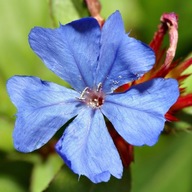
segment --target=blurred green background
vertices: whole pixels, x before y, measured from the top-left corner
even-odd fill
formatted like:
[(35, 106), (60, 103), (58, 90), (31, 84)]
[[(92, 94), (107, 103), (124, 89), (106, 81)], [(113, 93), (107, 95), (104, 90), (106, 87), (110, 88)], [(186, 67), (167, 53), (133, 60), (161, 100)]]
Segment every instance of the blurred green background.
[[(118, 188), (111, 189), (107, 184), (97, 188), (84, 178), (77, 182), (78, 177), (72, 173), (65, 167), (54, 177), (64, 162), (55, 154), (51, 154), (45, 161), (38, 153), (22, 154), (14, 150), (12, 140), (12, 132), (14, 125), (16, 110), (10, 101), (6, 92), (6, 80), (10, 77), (16, 74), (37, 76), (45, 80), (53, 81), (65, 85), (58, 77), (48, 70), (30, 48), (28, 42), (28, 32), (35, 26), (52, 27), (60, 23), (64, 24), (80, 17), (86, 16), (87, 12), (81, 0), (56, 0), (50, 1), (40, 0), (0, 0), (0, 191), (9, 192), (24, 192), (28, 191), (35, 192), (42, 191), (46, 189), (50, 181), (55, 178), (47, 191), (80, 191), (86, 192), (89, 191), (117, 191)], [(129, 175), (123, 181), (124, 188), (121, 191), (130, 192), (129, 186), (131, 186), (133, 192), (192, 192), (192, 134), (184, 129), (191, 127), (191, 123), (177, 123), (179, 124), (170, 126), (182, 128), (184, 131), (161, 136), (159, 142), (153, 147), (135, 147), (135, 161), (131, 167), (131, 181)], [(165, 1), (161, 0), (126, 0), (112, 1), (101, 0), (102, 8), (102, 16), (106, 18), (116, 10), (120, 10), (128, 33), (130, 31), (137, 38), (149, 44), (159, 23), (160, 16), (165, 12), (174, 12), (178, 14), (179, 18), (179, 40), (176, 58), (185, 57), (192, 51), (192, 4), (191, 0), (180, 1), (176, 0)], [(192, 87), (192, 81), (190, 78), (185, 85)], [(192, 115), (192, 109), (188, 108), (187, 113)], [(112, 180), (111, 186), (117, 181)]]

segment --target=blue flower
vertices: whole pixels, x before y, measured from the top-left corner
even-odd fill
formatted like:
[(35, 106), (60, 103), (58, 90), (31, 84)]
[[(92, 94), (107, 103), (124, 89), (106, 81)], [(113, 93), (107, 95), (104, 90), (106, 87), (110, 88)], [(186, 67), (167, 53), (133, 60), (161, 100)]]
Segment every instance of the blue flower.
[(117, 178), (121, 178), (123, 170), (122, 162), (115, 146), (108, 132), (104, 118), (105, 117), (112, 123), (118, 133), (130, 144), (140, 146), (145, 144), (150, 146), (156, 143), (160, 134), (163, 129), (165, 120), (164, 115), (176, 100), (179, 94), (177, 81), (172, 79), (157, 78), (141, 84), (133, 86), (127, 91), (122, 93), (115, 93), (114, 90), (126, 83), (134, 80), (148, 71), (152, 68), (155, 61), (154, 53), (148, 46), (137, 40), (128, 36), (125, 32), (122, 19), (120, 13), (117, 11), (109, 17), (101, 29), (97, 21), (93, 18), (85, 18), (63, 25), (56, 29), (48, 29), (36, 27), (30, 31), (29, 38), (29, 42), (31, 47), (38, 56), (42, 59), (46, 66), (61, 78), (69, 83), (73, 89), (69, 89), (51, 82), (44, 81), (36, 77), (28, 76), (15, 76), (9, 79), (7, 85), (8, 92), (12, 101), (17, 108), (17, 117), (13, 134), (14, 144), (16, 149), (22, 152), (30, 152), (39, 148), (49, 141), (58, 130), (71, 119), (74, 119), (67, 127), (63, 135), (56, 145), (56, 150), (71, 169), (79, 175), (86, 175), (92, 182), (96, 183), (109, 180), (111, 175)]

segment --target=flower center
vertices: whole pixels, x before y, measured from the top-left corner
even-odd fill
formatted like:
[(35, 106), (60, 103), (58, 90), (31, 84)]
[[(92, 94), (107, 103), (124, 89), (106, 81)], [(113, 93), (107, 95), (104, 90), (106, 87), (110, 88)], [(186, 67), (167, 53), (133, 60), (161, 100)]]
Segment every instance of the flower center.
[(93, 89), (93, 90), (88, 87), (85, 88), (82, 93), (79, 99), (87, 105), (93, 108), (99, 108), (103, 105), (104, 101), (104, 93), (102, 91), (102, 84), (100, 83), (96, 89)]

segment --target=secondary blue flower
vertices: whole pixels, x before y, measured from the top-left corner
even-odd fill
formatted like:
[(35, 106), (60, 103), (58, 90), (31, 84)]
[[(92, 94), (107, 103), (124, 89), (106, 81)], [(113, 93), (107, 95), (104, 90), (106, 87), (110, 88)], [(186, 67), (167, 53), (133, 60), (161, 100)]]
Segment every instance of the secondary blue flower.
[(170, 107), (176, 100), (178, 96), (178, 85), (175, 80), (159, 78), (131, 87), (128, 91), (121, 93), (114, 93), (114, 90), (123, 84), (134, 80), (152, 68), (155, 61), (154, 53), (148, 46), (135, 39), (130, 37), (125, 33), (122, 19), (120, 13), (117, 11), (109, 17), (101, 29), (97, 21), (93, 18), (85, 18), (63, 25), (56, 29), (48, 29), (36, 27), (29, 33), (29, 42), (31, 47), (38, 56), (42, 59), (46, 66), (64, 80), (71, 84), (73, 89), (69, 89), (51, 82), (43, 81), (36, 77), (26, 76), (15, 76), (9, 79), (7, 85), (8, 92), (12, 101), (18, 109), (16, 122), (13, 134), (14, 144), (16, 149), (22, 152), (30, 152), (39, 148), (49, 141), (58, 130), (62, 126), (71, 119), (74, 118), (65, 130), (63, 135), (56, 145), (56, 149), (65, 162), (73, 171), (79, 175), (84, 175), (94, 182), (108, 181), (111, 175), (121, 179), (123, 168), (122, 163), (116, 148), (109, 134), (105, 123), (104, 116), (108, 118), (114, 126), (117, 131), (125, 140), (131, 144), (140, 146), (145, 144), (150, 146), (156, 143), (159, 135), (163, 129), (165, 120), (164, 115)]

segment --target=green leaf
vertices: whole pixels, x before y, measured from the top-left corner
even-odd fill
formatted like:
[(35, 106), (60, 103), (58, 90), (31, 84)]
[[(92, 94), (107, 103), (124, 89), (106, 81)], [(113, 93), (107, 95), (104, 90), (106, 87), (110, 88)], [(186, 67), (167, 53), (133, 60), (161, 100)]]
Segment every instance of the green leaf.
[(32, 174), (31, 185), (31, 192), (40, 192), (47, 188), (49, 184), (53, 179), (57, 173), (61, 168), (63, 164), (63, 162), (61, 158), (60, 158), (58, 154), (51, 154), (45, 161), (35, 164), (34, 167)]
[(8, 152), (12, 152), (14, 150), (13, 146), (12, 137), (13, 123), (7, 118), (9, 117), (3, 116), (1, 113), (0, 126), (0, 138), (1, 136), (0, 143), (0, 151)]
[(113, 1), (109, 1), (111, 2), (104, 0), (100, 0), (102, 8), (101, 11), (101, 16), (105, 18), (105, 19), (109, 17), (111, 14), (117, 10), (119, 10), (120, 11), (123, 18), (124, 23), (126, 28), (127, 33), (128, 32), (133, 29), (132, 33), (130, 34), (134, 33), (134, 28), (140, 24), (142, 20), (142, 10), (138, 1), (129, 0)]
[(9, 192), (14, 192), (12, 191), (17, 192), (25, 192), (25, 188), (24, 190), (17, 182), (12, 179), (9, 179), (11, 178), (3, 175), (0, 175), (0, 191)]
[(5, 192), (24, 192), (28, 191), (28, 188), (30, 180), (30, 176), (31, 172), (32, 164), (27, 163), (23, 161), (12, 161), (4, 160), (0, 158), (0, 191)]
[(113, 177), (111, 177), (110, 181), (106, 183), (102, 183), (96, 184), (93, 183), (85, 177), (81, 175), (80, 179), (76, 174), (74, 174), (66, 165), (58, 174), (45, 192), (53, 192), (51, 191), (58, 192), (106, 192), (106, 191), (113, 192), (118, 192), (116, 191), (125, 192), (129, 192), (131, 187), (130, 170), (128, 169), (124, 171), (124, 174), (122, 179), (117, 179)]
[[(28, 42), (28, 34), (31, 28), (32, 28), (36, 25), (47, 26), (50, 21), (48, 13), (47, 3), (44, 1), (31, 0), (25, 1), (19, 1), (12, 0), (8, 1), (0, 1), (0, 5), (1, 9), (0, 14), (0, 28), (2, 29), (0, 32), (0, 95), (0, 110), (1, 118), (4, 118), (4, 116), (9, 116), (12, 118), (16, 111), (13, 105), (10, 100), (6, 91), (6, 82), (8, 78), (14, 75), (33, 75), (44, 74), (43, 64), (40, 65), (41, 61), (33, 52), (30, 48)], [(36, 64), (39, 63), (39, 65)]]
[(65, 24), (74, 20), (76, 20), (82, 17), (88, 16), (88, 12), (83, 0), (49, 0), (49, 4), (50, 14), (54, 26), (58, 26), (59, 23)]
[(137, 191), (148, 192), (152, 191), (159, 192), (166, 192), (170, 191), (179, 192), (187, 192), (192, 191), (191, 178), (192, 168), (191, 170), (192, 156), (191, 150), (192, 144), (192, 135), (187, 133), (183, 133), (172, 135), (165, 135), (161, 136), (159, 142), (155, 146), (151, 147), (135, 147), (135, 162), (132, 166), (133, 190), (132, 192), (139, 192)]

